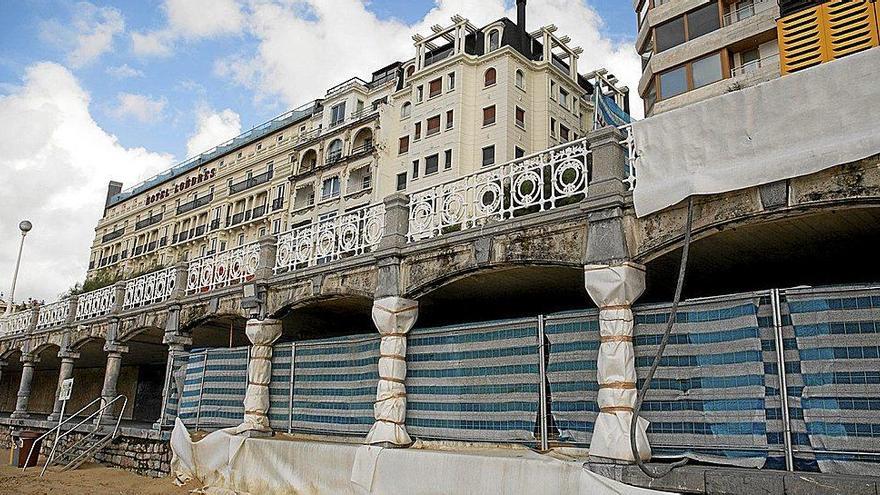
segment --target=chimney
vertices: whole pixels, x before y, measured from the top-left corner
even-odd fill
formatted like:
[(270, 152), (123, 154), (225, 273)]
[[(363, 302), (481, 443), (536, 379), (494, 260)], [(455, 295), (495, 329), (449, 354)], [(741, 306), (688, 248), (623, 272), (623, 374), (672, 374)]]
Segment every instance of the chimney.
[(109, 206), (110, 201), (112, 197), (121, 192), (123, 184), (120, 182), (114, 181), (110, 181), (108, 185), (107, 194), (105, 202), (105, 208)]
[(527, 0), (517, 0), (517, 24), (521, 32), (526, 32), (526, 6)]

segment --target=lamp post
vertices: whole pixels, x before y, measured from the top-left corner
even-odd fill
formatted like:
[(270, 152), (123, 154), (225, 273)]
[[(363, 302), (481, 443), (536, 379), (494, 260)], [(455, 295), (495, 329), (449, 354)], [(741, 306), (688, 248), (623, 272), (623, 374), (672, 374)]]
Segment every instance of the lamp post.
[(9, 299), (6, 310), (6, 315), (13, 313), (13, 305), (14, 293), (20, 264), (24, 241), (27, 234), (33, 227), (31, 221), (25, 220), (19, 223), (19, 228), (21, 232), (21, 239), (17, 258), (13, 276)]

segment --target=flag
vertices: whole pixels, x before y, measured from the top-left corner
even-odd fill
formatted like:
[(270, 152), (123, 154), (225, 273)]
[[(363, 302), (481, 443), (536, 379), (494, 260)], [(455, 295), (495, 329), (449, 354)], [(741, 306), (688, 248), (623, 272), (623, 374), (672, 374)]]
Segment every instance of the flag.
[(594, 122), (594, 130), (610, 125), (618, 127), (632, 123), (632, 118), (610, 97), (602, 94), (601, 90), (597, 87), (595, 91), (596, 97), (595, 101)]

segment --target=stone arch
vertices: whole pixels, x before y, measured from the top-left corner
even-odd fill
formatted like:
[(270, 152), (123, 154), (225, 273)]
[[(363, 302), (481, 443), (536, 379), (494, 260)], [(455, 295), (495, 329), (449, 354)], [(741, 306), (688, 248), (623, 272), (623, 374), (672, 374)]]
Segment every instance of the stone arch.
[(374, 141), (374, 133), (372, 127), (366, 126), (357, 130), (354, 134), (354, 138), (352, 142), (352, 150), (362, 150), (371, 146)]
[(302, 153), (297, 172), (301, 174), (314, 170), (317, 166), (318, 156), (318, 151), (314, 148), (309, 148)]
[(139, 335), (149, 332), (156, 332), (156, 331), (164, 333), (165, 329), (154, 325), (145, 325), (143, 326), (137, 326), (122, 330), (118, 336), (117, 334), (117, 341), (124, 343), (131, 340)]
[(72, 337), (70, 347), (72, 350), (77, 351), (81, 349), (90, 343), (103, 341), (106, 342), (106, 340), (103, 336), (89, 335), (80, 335)]
[(20, 354), (23, 352), (22, 347), (19, 343), (14, 343), (6, 347), (0, 347), (0, 361), (9, 361), (9, 358), (16, 354)]

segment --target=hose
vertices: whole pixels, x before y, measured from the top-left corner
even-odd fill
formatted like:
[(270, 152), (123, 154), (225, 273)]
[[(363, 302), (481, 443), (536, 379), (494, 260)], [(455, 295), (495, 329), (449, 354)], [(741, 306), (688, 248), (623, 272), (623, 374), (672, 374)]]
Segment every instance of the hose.
[(687, 218), (685, 229), (682, 254), (674, 296), (666, 328), (656, 353), (651, 367), (638, 393), (631, 420), (629, 436), (631, 450), (636, 464), (646, 476), (656, 479), (666, 477), (671, 471), (689, 462), (686, 458), (675, 462), (658, 471), (653, 471), (646, 466), (640, 457), (636, 440), (637, 423), (643, 402), (652, 380), (662, 358), (675, 322), (686, 272), (692, 233), (693, 213), (693, 196), (688, 198), (687, 211)]

